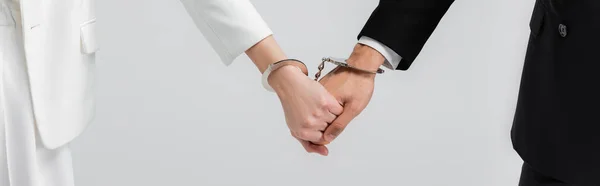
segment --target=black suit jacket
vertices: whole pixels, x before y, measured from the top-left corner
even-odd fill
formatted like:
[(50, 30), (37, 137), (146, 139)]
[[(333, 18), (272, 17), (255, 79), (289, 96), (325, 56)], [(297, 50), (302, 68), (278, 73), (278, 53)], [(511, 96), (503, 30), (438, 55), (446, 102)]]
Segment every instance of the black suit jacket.
[[(600, 0), (537, 0), (530, 23), (531, 33), (522, 75), (521, 85), (511, 135), (514, 147), (523, 160), (541, 173), (568, 183), (587, 183), (600, 184), (600, 102), (598, 98), (600, 94)], [(359, 36), (368, 36), (388, 46), (402, 57), (398, 70), (407, 70), (414, 61), (441, 19), (453, 2), (453, 0), (381, 0), (378, 6), (369, 19)]]

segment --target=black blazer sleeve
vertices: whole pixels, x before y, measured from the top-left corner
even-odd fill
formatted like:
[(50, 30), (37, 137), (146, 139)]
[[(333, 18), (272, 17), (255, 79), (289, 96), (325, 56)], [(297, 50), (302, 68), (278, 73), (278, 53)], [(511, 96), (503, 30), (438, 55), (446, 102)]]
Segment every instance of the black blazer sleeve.
[(454, 1), (455, 0), (380, 0), (379, 4), (372, 14), (364, 27), (358, 37), (366, 36), (378, 41), (389, 47), (403, 58), (397, 68), (399, 70), (407, 70), (418, 55), (426, 42), (437, 26), (439, 22)]

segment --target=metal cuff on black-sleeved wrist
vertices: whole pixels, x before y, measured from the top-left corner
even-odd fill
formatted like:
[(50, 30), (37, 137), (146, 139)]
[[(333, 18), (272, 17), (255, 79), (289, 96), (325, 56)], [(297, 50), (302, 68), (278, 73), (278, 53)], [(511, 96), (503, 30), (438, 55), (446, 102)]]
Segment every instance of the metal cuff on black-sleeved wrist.
[(323, 58), (321, 63), (318, 67), (318, 71), (315, 75), (315, 81), (317, 81), (321, 74), (321, 72), (324, 68), (325, 61), (326, 62), (332, 63), (335, 65), (339, 66), (353, 69), (361, 72), (375, 74), (383, 74), (385, 71), (383, 69), (379, 68), (375, 71), (372, 71), (359, 68), (353, 66), (346, 63), (346, 59), (342, 59), (330, 57), (326, 57), (328, 58)]

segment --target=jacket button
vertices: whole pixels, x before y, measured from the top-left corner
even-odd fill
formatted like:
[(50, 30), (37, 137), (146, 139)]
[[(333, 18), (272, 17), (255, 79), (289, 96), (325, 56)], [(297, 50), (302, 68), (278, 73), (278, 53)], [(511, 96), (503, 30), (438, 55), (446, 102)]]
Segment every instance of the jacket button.
[(567, 26), (563, 24), (559, 24), (559, 28), (558, 26), (560, 36), (564, 38), (565, 37), (567, 36)]

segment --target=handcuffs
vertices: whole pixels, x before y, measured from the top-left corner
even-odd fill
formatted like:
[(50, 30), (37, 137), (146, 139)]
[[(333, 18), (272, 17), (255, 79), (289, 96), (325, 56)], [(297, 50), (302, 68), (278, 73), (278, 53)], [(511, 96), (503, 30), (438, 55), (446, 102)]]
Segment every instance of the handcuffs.
[[(379, 67), (376, 71), (367, 70), (355, 67), (347, 63), (346, 59), (330, 57), (325, 57), (327, 58), (322, 58), (322, 61), (318, 67), (318, 71), (315, 75), (315, 81), (318, 81), (325, 66), (325, 62), (331, 63), (337, 66), (341, 67), (348, 68), (362, 72), (372, 74), (383, 74), (385, 71)], [(285, 63), (290, 62), (295, 62), (300, 63), (305, 66), (306, 66), (302, 61), (295, 59), (284, 59), (271, 64), (267, 68), (263, 73), (262, 78), (262, 83), (263, 87), (269, 91), (274, 92), (273, 88), (269, 85), (268, 80), (269, 75), (274, 71), (286, 65)], [(297, 69), (301, 70), (300, 68)]]

